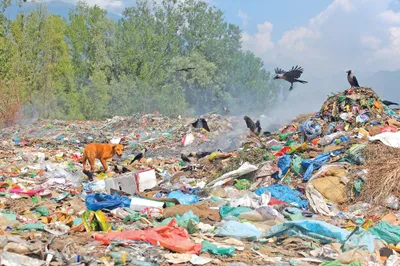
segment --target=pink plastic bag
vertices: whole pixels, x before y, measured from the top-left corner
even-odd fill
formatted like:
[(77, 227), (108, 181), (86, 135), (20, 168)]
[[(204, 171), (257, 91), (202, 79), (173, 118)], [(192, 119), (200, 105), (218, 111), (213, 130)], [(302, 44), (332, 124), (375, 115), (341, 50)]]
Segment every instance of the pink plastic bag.
[(381, 133), (388, 132), (397, 132), (397, 127), (391, 126), (385, 126), (387, 127), (382, 127), (380, 130)]
[(104, 235), (95, 235), (95, 240), (100, 241), (107, 245), (109, 244), (111, 240), (134, 240), (146, 242), (150, 243), (155, 246), (159, 245), (166, 248), (179, 253), (184, 253), (199, 254), (201, 250), (202, 246), (200, 243), (196, 244), (189, 239), (189, 234), (185, 229), (180, 227), (176, 227), (178, 222), (174, 219), (166, 226), (161, 226), (144, 230), (140, 230), (120, 232), (110, 232)]

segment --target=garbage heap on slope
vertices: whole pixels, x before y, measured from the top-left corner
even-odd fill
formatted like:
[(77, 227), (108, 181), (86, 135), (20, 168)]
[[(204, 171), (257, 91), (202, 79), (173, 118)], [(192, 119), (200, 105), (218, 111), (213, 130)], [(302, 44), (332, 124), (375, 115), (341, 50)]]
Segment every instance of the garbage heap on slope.
[[(212, 114), (205, 116), (211, 132), (191, 128), (191, 118), (169, 118), (154, 114), (132, 117), (116, 117), (105, 122), (55, 121), (39, 121), (31, 125), (21, 125), (0, 130), (0, 189), (0, 221), (1, 265), (253, 265), (399, 265), (400, 235), (400, 213), (398, 204), (400, 171), (398, 164), (400, 145), (398, 114), (383, 104), (371, 89), (355, 88), (329, 97), (318, 113), (299, 117), (292, 123), (271, 134), (239, 134), (245, 127), (242, 118), (228, 117)], [(81, 160), (84, 145), (91, 142), (124, 143), (125, 151), (121, 160), (108, 161), (110, 172), (96, 173), (92, 182), (83, 174)], [(149, 150), (142, 159), (130, 164), (133, 157), (144, 147)]]

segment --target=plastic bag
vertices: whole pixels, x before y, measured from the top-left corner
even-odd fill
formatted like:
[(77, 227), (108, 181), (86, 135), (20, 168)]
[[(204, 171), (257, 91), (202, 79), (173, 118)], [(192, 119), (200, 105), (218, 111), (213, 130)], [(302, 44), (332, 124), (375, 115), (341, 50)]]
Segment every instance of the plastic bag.
[(302, 161), (302, 157), (296, 154), (294, 154), (292, 160), (292, 164), (291, 168), (294, 173), (298, 175), (301, 175), (303, 170), (302, 167), (301, 163)]
[(251, 186), (251, 184), (249, 180), (245, 179), (240, 179), (236, 181), (235, 187), (239, 189), (240, 190), (246, 190), (250, 188)]
[(345, 156), (351, 163), (354, 163), (358, 165), (362, 164), (364, 161), (362, 154), (363, 149), (367, 146), (363, 144), (354, 144), (346, 151)]
[(111, 230), (111, 225), (107, 222), (107, 218), (105, 217), (104, 213), (99, 210), (96, 211), (96, 212), (88, 210), (82, 214), (82, 221), (85, 228), (87, 232), (96, 231), (102, 231), (107, 232)]
[[(313, 220), (303, 220), (301, 221), (295, 221), (285, 222), (271, 227), (266, 230), (262, 236), (266, 238), (288, 236), (298, 236), (303, 237), (305, 236), (310, 237), (322, 244), (326, 244), (338, 242), (344, 244), (344, 250), (349, 250), (355, 247), (367, 247), (370, 252), (373, 252), (375, 248), (375, 240), (379, 239), (364, 229), (357, 228), (356, 232), (351, 232), (323, 221)], [(349, 235), (353, 233), (353, 236)]]
[(144, 230), (139, 230), (119, 232), (110, 232), (104, 235), (95, 235), (95, 240), (103, 242), (105, 245), (109, 245), (112, 240), (130, 240), (143, 241), (151, 244), (155, 246), (161, 246), (176, 252), (180, 253), (184, 253), (199, 254), (201, 250), (202, 246), (200, 243), (196, 244), (190, 240), (188, 232), (184, 228), (176, 227), (177, 224), (175, 220), (173, 220), (166, 226), (162, 226), (151, 228)]
[(321, 135), (322, 131), (322, 128), (320, 124), (316, 122), (311, 119), (310, 119), (303, 123), (301, 128), (308, 140), (312, 140), (316, 138)]
[(237, 217), (242, 213), (251, 211), (253, 209), (246, 207), (237, 207), (224, 206), (220, 207), (220, 214), (222, 219), (224, 219), (230, 216)]
[(317, 155), (315, 158), (310, 160), (311, 159), (304, 160), (302, 161), (302, 165), (307, 169), (304, 174), (303, 179), (307, 181), (312, 175), (313, 171), (318, 169), (330, 159), (330, 153), (324, 153)]
[(207, 185), (207, 186), (216, 187), (224, 184), (236, 178), (255, 171), (259, 168), (258, 167), (249, 163), (250, 162), (246, 162), (236, 170), (229, 172), (216, 179), (208, 184)]
[(216, 247), (218, 246), (206, 240), (201, 242), (202, 246), (201, 253), (205, 253), (206, 252), (210, 253), (214, 255), (226, 255), (233, 256), (235, 251), (235, 247)]
[(289, 187), (279, 184), (275, 184), (268, 187), (264, 187), (256, 189), (255, 192), (257, 195), (261, 195), (267, 191), (271, 192), (271, 197), (288, 203), (294, 204), (302, 208), (306, 208), (308, 204), (308, 201), (306, 200), (301, 199), (302, 193), (296, 190), (293, 190)]
[(168, 225), (171, 221), (171, 220), (175, 219), (179, 227), (185, 228), (189, 233), (190, 234), (192, 234), (198, 232), (197, 224), (201, 221), (200, 220), (191, 210), (181, 216), (177, 215), (173, 218), (172, 217), (164, 219), (161, 223), (154, 222), (155, 227), (156, 226), (163, 225)]
[(342, 137), (343, 136), (348, 136), (349, 134), (350, 133), (343, 131), (339, 131), (341, 132), (338, 132), (325, 136), (319, 140), (318, 144), (324, 146), (330, 144), (335, 140)]
[(97, 211), (97, 210), (106, 209), (114, 209), (120, 207), (129, 207), (131, 202), (131, 201), (128, 197), (124, 196), (119, 196), (118, 194), (110, 195), (97, 193), (95, 194), (88, 194), (85, 199), (86, 205), (88, 210)]
[(279, 179), (280, 179), (286, 174), (290, 167), (291, 163), (291, 156), (289, 155), (283, 155), (279, 160), (277, 166), (278, 164), (279, 171), (273, 175), (274, 178)]
[(393, 226), (388, 223), (389, 222), (383, 221), (381, 222), (370, 229), (369, 230), (370, 233), (376, 236), (385, 241), (389, 244), (396, 245), (400, 242), (400, 226)]
[(379, 140), (384, 144), (391, 147), (396, 148), (400, 148), (400, 131), (394, 133), (392, 132), (385, 132), (374, 136), (369, 138), (370, 141), (374, 141)]
[(243, 223), (235, 221), (225, 221), (215, 230), (215, 234), (218, 236), (222, 236), (238, 238), (244, 238), (255, 239), (259, 238), (262, 234), (262, 232), (253, 225), (249, 223)]
[(199, 198), (196, 195), (188, 194), (183, 193), (181, 190), (175, 190), (177, 191), (173, 191), (168, 194), (168, 198), (174, 198), (178, 200), (180, 204), (188, 205), (193, 204), (199, 202)]

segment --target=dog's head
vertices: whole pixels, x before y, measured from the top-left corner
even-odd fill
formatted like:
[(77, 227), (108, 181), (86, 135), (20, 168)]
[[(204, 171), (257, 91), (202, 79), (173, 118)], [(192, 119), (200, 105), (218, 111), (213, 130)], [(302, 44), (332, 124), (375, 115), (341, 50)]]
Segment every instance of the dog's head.
[(124, 150), (124, 146), (120, 144), (117, 144), (113, 146), (113, 150), (117, 156), (118, 155), (120, 157), (121, 157)]

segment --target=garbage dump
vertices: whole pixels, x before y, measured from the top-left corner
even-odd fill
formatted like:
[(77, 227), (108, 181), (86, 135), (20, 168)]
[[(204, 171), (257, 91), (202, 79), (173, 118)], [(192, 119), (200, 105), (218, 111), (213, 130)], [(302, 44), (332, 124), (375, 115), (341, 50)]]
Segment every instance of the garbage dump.
[[(366, 88), (354, 88), (328, 97), (318, 113), (307, 115), (301, 115), (275, 132), (257, 135), (237, 129), (246, 127), (242, 117), (231, 117), (209, 114), (202, 117), (204, 126), (193, 126), (195, 119), (164, 117), (157, 113), (131, 117), (115, 117), (104, 122), (82, 121), (37, 121), (30, 125), (17, 125), (0, 130), (0, 209), (0, 246), (0, 260), (2, 265), (267, 265), (400, 265), (400, 212), (399, 208), (400, 186), (400, 129), (399, 115), (383, 103), (373, 90)], [(104, 173), (102, 163), (96, 159), (94, 173), (82, 168), (83, 151), (87, 143), (120, 144), (124, 146), (124, 153), (107, 161), (108, 171)]]

